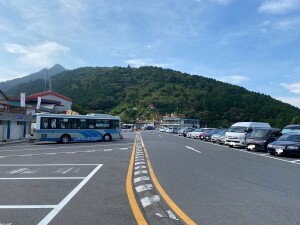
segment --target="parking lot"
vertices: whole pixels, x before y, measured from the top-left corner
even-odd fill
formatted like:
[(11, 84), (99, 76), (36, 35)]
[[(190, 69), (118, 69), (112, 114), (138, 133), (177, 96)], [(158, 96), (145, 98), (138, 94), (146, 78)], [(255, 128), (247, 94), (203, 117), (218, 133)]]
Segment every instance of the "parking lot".
[[(67, 224), (125, 224), (134, 224), (134, 219), (127, 198), (125, 187), (125, 182), (128, 165), (132, 147), (132, 139), (128, 138), (125, 140), (120, 140), (107, 143), (103, 142), (75, 143), (64, 145), (50, 143), (38, 144), (21, 143), (14, 145), (1, 146), (0, 151), (0, 190), (1, 194), (0, 205), (0, 225)], [(115, 213), (120, 209), (122, 213)]]

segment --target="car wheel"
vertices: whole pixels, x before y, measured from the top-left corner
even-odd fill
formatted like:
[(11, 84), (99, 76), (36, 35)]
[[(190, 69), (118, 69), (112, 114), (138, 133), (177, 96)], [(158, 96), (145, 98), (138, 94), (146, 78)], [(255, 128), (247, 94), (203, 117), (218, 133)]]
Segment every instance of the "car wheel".
[(107, 134), (106, 133), (103, 137), (103, 141), (107, 142), (112, 140), (112, 139), (111, 135)]
[(269, 152), (270, 155), (275, 156), (275, 153), (273, 152)]
[(71, 139), (69, 135), (64, 135), (60, 138), (60, 142), (64, 144), (65, 144), (69, 143)]

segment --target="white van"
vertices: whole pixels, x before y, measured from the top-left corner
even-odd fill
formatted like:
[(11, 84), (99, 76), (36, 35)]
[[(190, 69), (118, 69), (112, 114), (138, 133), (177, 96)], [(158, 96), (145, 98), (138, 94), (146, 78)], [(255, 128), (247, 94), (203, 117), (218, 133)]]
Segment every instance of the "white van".
[(251, 133), (253, 129), (258, 128), (271, 128), (271, 127), (268, 123), (254, 122), (237, 122), (232, 125), (225, 134), (225, 144), (230, 146), (231, 147), (245, 147), (246, 143), (245, 141), (246, 137), (247, 134)]

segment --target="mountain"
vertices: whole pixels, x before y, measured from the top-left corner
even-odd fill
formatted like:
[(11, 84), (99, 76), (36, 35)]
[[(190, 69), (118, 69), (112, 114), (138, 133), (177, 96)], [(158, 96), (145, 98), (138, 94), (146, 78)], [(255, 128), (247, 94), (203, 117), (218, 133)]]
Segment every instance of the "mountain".
[[(282, 127), (290, 123), (300, 123), (300, 109), (272, 98), (266, 95), (249, 91), (244, 88), (201, 76), (183, 73), (169, 69), (164, 69), (156, 67), (127, 68), (119, 67), (85, 67), (63, 72), (52, 77), (52, 90), (69, 97), (73, 99), (74, 109), (83, 112), (100, 112), (111, 113), (115, 115), (120, 115), (124, 122), (131, 122), (137, 119), (159, 119), (167, 113), (184, 114), (188, 118), (200, 118), (202, 125), (214, 127), (222, 126), (226, 127), (235, 122), (240, 121), (247, 121), (268, 122), (274, 127)], [(19, 85), (14, 88), (9, 90), (8, 94), (18, 96), (20, 92), (25, 92), (28, 94), (36, 93), (44, 90), (44, 80), (35, 80)]]
[[(45, 79), (45, 78), (47, 75), (47, 69), (45, 68), (38, 72), (30, 74), (21, 78), (18, 78), (2, 82), (0, 82), (0, 90), (4, 91), (5, 92), (11, 88), (15, 87), (16, 85), (39, 79)], [(48, 70), (48, 74), (50, 77), (59, 73), (60, 73), (67, 70), (62, 66), (58, 64), (55, 65), (49, 69)]]

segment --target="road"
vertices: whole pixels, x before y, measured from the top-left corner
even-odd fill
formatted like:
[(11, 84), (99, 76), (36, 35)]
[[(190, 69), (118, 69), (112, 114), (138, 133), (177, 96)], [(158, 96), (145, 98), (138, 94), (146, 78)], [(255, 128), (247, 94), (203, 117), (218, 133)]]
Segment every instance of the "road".
[(20, 225), (47, 224), (55, 225), (114, 224), (226, 224), (232, 225), (239, 224), (259, 225), (264, 224), (300, 224), (300, 158), (274, 157), (262, 152), (247, 152), (246, 150), (227, 147), (181, 137), (156, 131), (142, 131), (136, 135), (134, 132), (126, 132), (123, 140), (108, 142), (73, 143), (64, 145), (48, 143), (40, 144), (21, 144), (0, 147), (0, 224)]
[(142, 136), (153, 168), (160, 183), (172, 199), (196, 224), (247, 224), (251, 225), (258, 224), (280, 224), (300, 224), (300, 162), (299, 158), (271, 157), (265, 153), (250, 153), (242, 149), (236, 149), (204, 142), (199, 140), (193, 140), (173, 135), (155, 132), (143, 132)]

